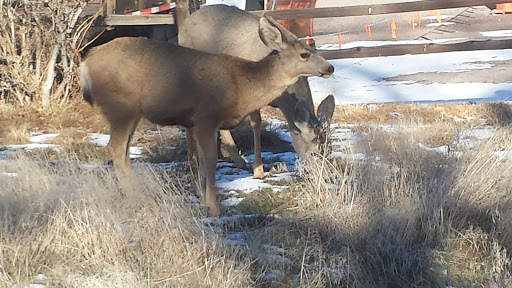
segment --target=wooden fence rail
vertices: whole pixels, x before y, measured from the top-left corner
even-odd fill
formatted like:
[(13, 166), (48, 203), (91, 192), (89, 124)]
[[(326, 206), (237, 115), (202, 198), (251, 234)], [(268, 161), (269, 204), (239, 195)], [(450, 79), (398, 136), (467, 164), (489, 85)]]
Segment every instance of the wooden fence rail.
[(483, 0), (426, 0), (422, 1), (415, 1), (399, 3), (376, 4), (368, 5), (362, 5), (339, 7), (311, 8), (278, 10), (266, 11), (260, 10), (251, 12), (257, 15), (263, 14), (264, 12), (275, 19), (292, 19), (315, 18), (338, 17), (373, 15), (407, 12), (416, 11), (425, 11), (439, 9), (457, 8), (474, 6), (491, 5), (495, 5), (497, 1)]
[(471, 40), (458, 43), (440, 44), (412, 44), (390, 45), (386, 45), (374, 47), (357, 47), (348, 49), (330, 50), (319, 50), (318, 53), (327, 59), (360, 58), (367, 57), (390, 56), (395, 56), (409, 54), (413, 55), (420, 54), (439, 53), (443, 52), (464, 51), (489, 50), (506, 49), (512, 49), (512, 39), (502, 40)]

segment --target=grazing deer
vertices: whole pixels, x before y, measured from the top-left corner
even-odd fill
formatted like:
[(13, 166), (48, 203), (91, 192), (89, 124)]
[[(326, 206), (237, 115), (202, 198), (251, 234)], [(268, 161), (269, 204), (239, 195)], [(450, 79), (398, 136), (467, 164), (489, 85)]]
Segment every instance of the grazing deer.
[[(259, 17), (235, 7), (223, 5), (213, 5), (202, 8), (188, 16), (179, 28), (178, 40), (180, 45), (191, 48), (211, 53), (226, 54), (254, 61), (259, 61), (269, 54), (273, 50), (261, 40), (258, 34)], [(326, 142), (325, 130), (321, 128), (329, 124), (332, 117), (334, 108), (334, 98), (331, 94), (318, 106), (318, 118), (315, 112), (312, 97), (308, 82), (306, 77), (300, 77), (298, 81), (269, 105), (279, 108), (283, 113), (288, 123), (293, 145), (300, 157), (311, 151), (317, 152), (319, 147)], [(253, 170), (255, 178), (263, 178), (263, 170), (261, 154), (261, 117), (259, 109), (250, 114), (254, 137), (254, 157)], [(240, 168), (245, 168), (246, 163), (239, 154), (229, 130), (220, 130), (221, 139), (235, 165)]]
[(143, 38), (118, 38), (90, 50), (80, 65), (80, 74), (83, 97), (86, 101), (99, 107), (109, 123), (111, 137), (107, 146), (112, 158), (118, 177), (122, 181), (131, 167), (128, 150), (130, 140), (139, 121), (143, 117), (156, 124), (165, 125), (180, 125), (187, 128), (197, 150), (199, 169), (198, 193), (199, 199), (209, 207), (211, 214), (216, 215), (220, 213), (215, 191), (215, 174), (217, 158), (217, 133), (219, 129), (228, 129), (237, 125), (244, 117), (275, 99), (302, 75), (329, 77), (334, 71), (334, 67), (291, 33), (270, 17), (264, 16), (259, 19), (259, 34), (263, 42), (273, 51), (259, 61), (254, 62), (227, 55), (213, 54), (171, 44)]

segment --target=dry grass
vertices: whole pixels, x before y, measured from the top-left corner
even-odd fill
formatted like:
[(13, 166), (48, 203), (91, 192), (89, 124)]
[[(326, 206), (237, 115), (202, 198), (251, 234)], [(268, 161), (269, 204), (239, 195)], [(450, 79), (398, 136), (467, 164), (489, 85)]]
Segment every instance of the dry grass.
[(488, 104), (482, 103), (478, 104), (468, 103), (449, 103), (443, 104), (439, 103), (433, 104), (411, 104), (392, 103), (388, 104), (371, 104), (345, 105), (337, 106), (332, 123), (349, 123), (372, 124), (437, 124), (456, 120), (467, 125), (481, 124), (481, 119), (487, 119), (488, 116), (495, 117), (486, 112), (486, 108)]
[[(88, 141), (78, 124), (67, 128), (54, 128), (62, 133), (55, 141), (65, 147), (58, 157), (61, 161), (47, 161), (46, 156), (29, 159), (23, 156), (2, 164), (0, 171), (19, 173), (16, 177), (0, 174), (1, 222), (0, 283), (13, 284), (40, 283), (52, 287), (375, 287), (509, 287), (512, 283), (510, 250), (512, 245), (511, 155), (499, 152), (512, 150), (507, 120), (509, 106), (504, 103), (492, 104), (461, 104), (373, 107), (364, 114), (361, 106), (344, 109), (344, 118), (361, 112), (368, 118), (354, 122), (360, 136), (354, 152), (364, 152), (364, 159), (335, 161), (318, 156), (305, 159), (300, 168), (299, 178), (280, 192), (264, 190), (248, 196), (237, 208), (244, 213), (277, 214), (281, 217), (261, 217), (221, 225), (221, 229), (211, 229), (196, 220), (202, 216), (203, 207), (189, 202), (187, 189), (179, 183), (182, 175), (140, 167), (135, 169), (136, 192), (122, 198), (111, 170), (82, 166), (104, 157), (84, 146)], [(442, 154), (420, 148), (418, 142), (430, 147), (448, 146), (457, 152), (457, 132), (484, 122), (500, 127), (492, 138), (456, 157), (454, 153)], [(149, 123), (142, 123), (133, 141), (149, 148), (174, 144), (166, 140), (172, 133), (147, 133)], [(233, 232), (243, 233), (246, 242), (242, 245), (227, 245), (220, 238)], [(394, 124), (397, 129), (378, 129), (374, 124)], [(157, 158), (166, 153), (154, 150)]]
[(377, 155), (370, 153), (364, 161), (330, 161), (321, 157), (311, 157), (303, 166), (303, 176), (294, 186), (297, 201), (295, 206), (273, 223), (250, 234), (251, 245), (255, 247), (276, 246), (282, 249), (281, 255), (289, 261), (258, 259), (258, 268), (267, 271), (279, 270), (283, 273), (275, 280), (284, 282), (286, 287), (445, 287), (450, 285), (458, 287), (509, 287), (512, 283), (512, 265), (510, 255), (512, 222), (511, 169), (510, 157), (494, 157), (496, 151), (511, 151), (512, 145), (505, 140), (512, 136), (509, 131), (501, 131), (472, 153), (468, 152), (462, 160), (417, 148), (414, 135), (403, 133), (398, 137), (371, 135), (367, 138)]
[(35, 162), (23, 155), (14, 160), (2, 163), (4, 172), (15, 171), (17, 176), (0, 175), (1, 220), (0, 231), (0, 282), (2, 287), (18, 284), (38, 283), (53, 287), (241, 287), (249, 287), (252, 282), (249, 277), (248, 262), (237, 257), (237, 251), (221, 244), (217, 236), (197, 221), (197, 211), (187, 199), (187, 194), (177, 179), (172, 175), (147, 168), (136, 168), (137, 181), (143, 184), (130, 196), (122, 197), (112, 172), (101, 168), (86, 168), (77, 160), (65, 159), (53, 164), (46, 162)]

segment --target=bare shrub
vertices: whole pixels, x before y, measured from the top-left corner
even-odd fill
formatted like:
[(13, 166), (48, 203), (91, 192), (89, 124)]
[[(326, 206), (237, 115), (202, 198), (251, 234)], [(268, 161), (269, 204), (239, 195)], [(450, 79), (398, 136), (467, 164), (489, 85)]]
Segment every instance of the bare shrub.
[(73, 31), (74, 27), (85, 1), (58, 0), (48, 1), (22, 1), (6, 0), (1, 7), (0, 28), (0, 95), (5, 102), (23, 105), (35, 102), (47, 107), (54, 102), (58, 103), (67, 100), (71, 94), (77, 90), (76, 75), (78, 59), (74, 49), (76, 39), (73, 39)]

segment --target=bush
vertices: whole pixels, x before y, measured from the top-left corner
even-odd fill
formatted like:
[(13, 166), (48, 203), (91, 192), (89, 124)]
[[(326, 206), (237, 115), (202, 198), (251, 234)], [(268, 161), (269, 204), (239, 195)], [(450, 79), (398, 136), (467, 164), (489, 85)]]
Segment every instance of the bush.
[(76, 73), (78, 61), (75, 47), (78, 40), (73, 35), (75, 26), (85, 1), (58, 0), (46, 1), (26, 1), (4, 0), (0, 4), (0, 95), (4, 102), (17, 104), (22, 106), (36, 102), (46, 107), (55, 102), (66, 101), (74, 91), (78, 89)]

